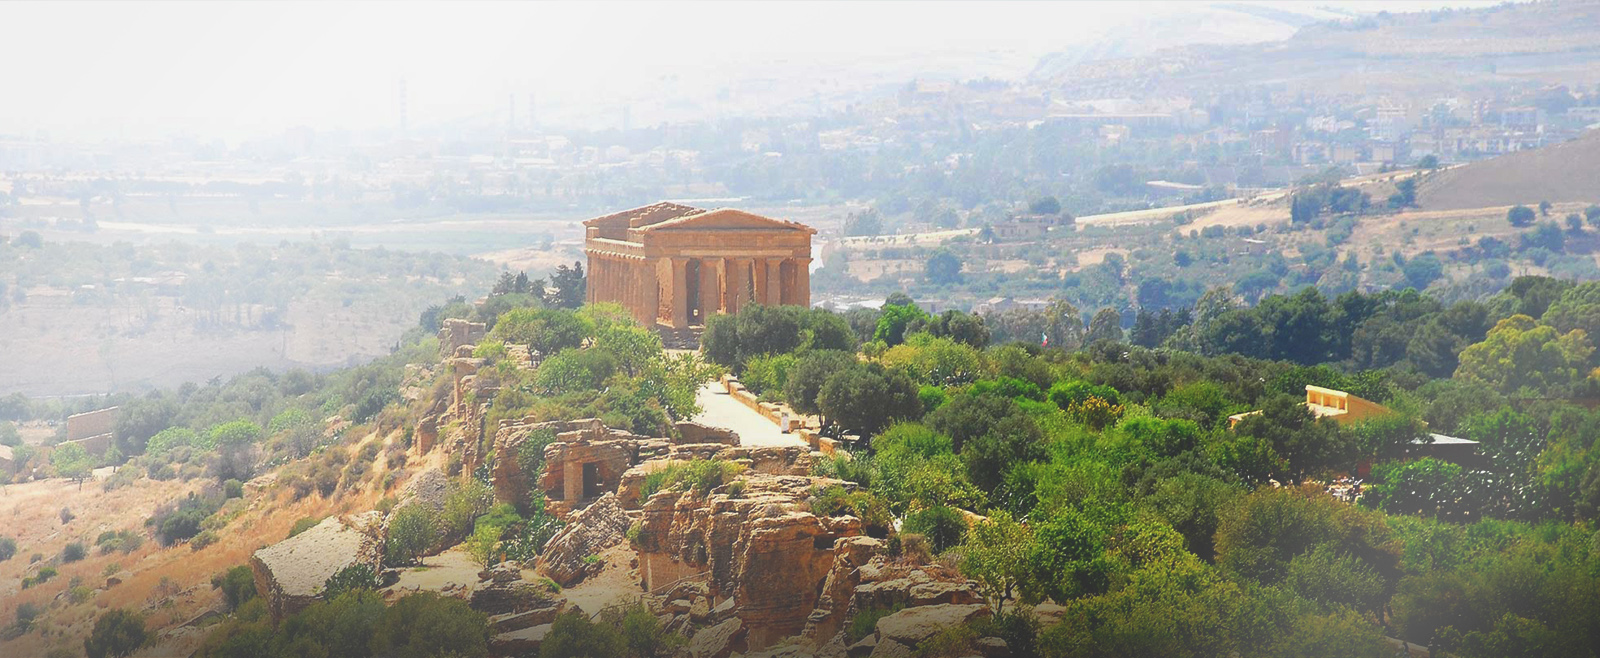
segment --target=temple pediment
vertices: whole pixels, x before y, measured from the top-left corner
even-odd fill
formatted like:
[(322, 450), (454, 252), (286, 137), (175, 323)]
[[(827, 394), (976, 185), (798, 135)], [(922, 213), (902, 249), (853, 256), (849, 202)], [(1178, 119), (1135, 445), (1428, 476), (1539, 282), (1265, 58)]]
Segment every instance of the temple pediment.
[(724, 208), (674, 218), (644, 227), (643, 230), (648, 232), (690, 230), (751, 230), (774, 231), (794, 231), (815, 234), (815, 229), (800, 223), (775, 219), (735, 209)]

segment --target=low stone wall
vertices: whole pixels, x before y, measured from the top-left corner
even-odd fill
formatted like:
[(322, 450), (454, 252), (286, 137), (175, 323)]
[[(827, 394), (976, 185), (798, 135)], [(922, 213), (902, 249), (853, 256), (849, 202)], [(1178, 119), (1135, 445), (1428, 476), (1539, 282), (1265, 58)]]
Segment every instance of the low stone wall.
[(837, 442), (830, 438), (822, 436), (820, 424), (815, 416), (800, 414), (785, 404), (781, 403), (762, 402), (757, 395), (747, 389), (737, 378), (730, 375), (724, 375), (721, 380), (721, 384), (733, 398), (775, 424), (781, 426), (783, 417), (786, 413), (791, 420), (791, 432), (815, 450), (831, 457), (837, 448)]

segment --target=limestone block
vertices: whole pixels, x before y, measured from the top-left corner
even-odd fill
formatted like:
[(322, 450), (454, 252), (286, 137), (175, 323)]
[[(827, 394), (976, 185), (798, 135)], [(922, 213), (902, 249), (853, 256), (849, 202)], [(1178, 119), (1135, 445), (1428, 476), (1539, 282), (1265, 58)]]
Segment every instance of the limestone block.
[(688, 644), (688, 655), (692, 658), (727, 658), (742, 646), (745, 634), (743, 623), (738, 619), (732, 619), (720, 624), (702, 629), (695, 634)]
[(331, 517), (305, 532), (258, 551), (250, 559), (257, 589), (266, 599), (268, 609), (275, 619), (281, 619), (304, 608), (317, 600), (326, 581), (344, 568), (359, 564), (369, 565), (376, 573), (380, 567), (382, 544), (377, 512), (347, 518)]
[(946, 605), (939, 605), (909, 608), (883, 618), (878, 621), (876, 628), (880, 641), (889, 640), (913, 647), (947, 627), (959, 625), (974, 619), (987, 617), (991, 614), (988, 606), (979, 604), (965, 605)]
[(587, 558), (624, 541), (632, 520), (621, 507), (615, 494), (607, 493), (584, 509), (572, 514), (568, 524), (547, 544), (536, 565), (536, 569), (564, 587), (569, 587), (579, 582), (599, 565), (587, 563)]

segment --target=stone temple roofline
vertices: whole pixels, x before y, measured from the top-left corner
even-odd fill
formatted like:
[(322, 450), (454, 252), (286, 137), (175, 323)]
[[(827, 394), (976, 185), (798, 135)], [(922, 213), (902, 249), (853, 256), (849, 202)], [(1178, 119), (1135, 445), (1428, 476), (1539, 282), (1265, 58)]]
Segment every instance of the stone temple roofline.
[(704, 213), (706, 209), (668, 202), (655, 203), (583, 221), (583, 226), (590, 226), (614, 228), (635, 228), (654, 224), (678, 218)]
[(816, 228), (797, 222), (772, 218), (731, 208), (720, 208), (713, 210), (677, 217), (642, 227), (639, 230), (650, 231), (678, 228), (691, 228), (694, 223), (711, 223), (721, 220), (733, 220), (747, 225), (738, 227), (724, 226), (716, 226), (715, 230), (762, 230), (775, 229), (804, 231), (813, 235), (817, 233)]

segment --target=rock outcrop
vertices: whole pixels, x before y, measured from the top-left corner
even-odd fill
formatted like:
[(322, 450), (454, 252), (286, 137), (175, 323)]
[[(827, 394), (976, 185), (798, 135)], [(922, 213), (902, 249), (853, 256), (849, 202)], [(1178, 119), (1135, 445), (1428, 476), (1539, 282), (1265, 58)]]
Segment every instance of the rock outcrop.
[(835, 562), (834, 547), (838, 539), (861, 535), (861, 522), (853, 517), (818, 517), (807, 510), (805, 503), (815, 486), (846, 486), (843, 482), (821, 478), (756, 474), (747, 475), (736, 497), (727, 484), (709, 494), (659, 492), (643, 504), (637, 547), (642, 585), (648, 592), (659, 595), (682, 581), (704, 581), (712, 600), (719, 604), (733, 598), (730, 616), (741, 621), (747, 649), (758, 651), (802, 631), (821, 594), (822, 587)]
[(891, 641), (910, 647), (914, 647), (946, 628), (989, 616), (991, 612), (986, 605), (978, 604), (960, 605), (943, 604), (908, 608), (882, 618), (877, 622), (876, 629), (879, 644)]
[(278, 620), (290, 615), (317, 601), (328, 578), (349, 566), (365, 564), (377, 572), (380, 566), (382, 547), (379, 514), (370, 512), (348, 518), (330, 517), (311, 529), (273, 545), (257, 551), (250, 560), (257, 591), (265, 598), (269, 612)]
[(536, 569), (564, 587), (573, 586), (604, 565), (592, 562), (589, 558), (624, 541), (632, 520), (621, 507), (615, 494), (607, 493), (584, 509), (572, 514), (566, 526), (547, 543), (537, 562)]

